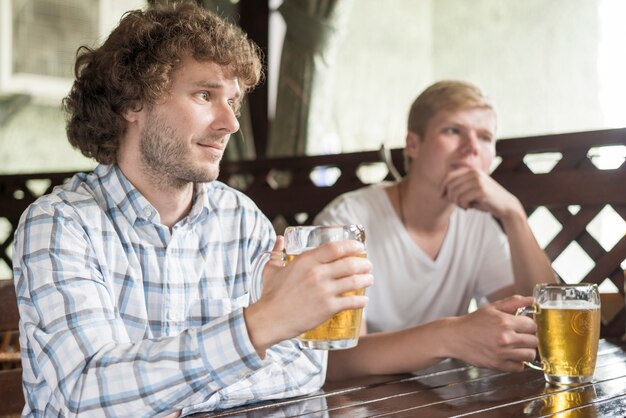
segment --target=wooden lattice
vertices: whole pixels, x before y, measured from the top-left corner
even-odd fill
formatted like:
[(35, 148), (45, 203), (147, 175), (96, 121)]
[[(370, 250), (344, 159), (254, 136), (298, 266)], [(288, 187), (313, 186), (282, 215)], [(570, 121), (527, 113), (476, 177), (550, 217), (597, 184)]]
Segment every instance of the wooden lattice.
[[(626, 257), (626, 237), (622, 237), (608, 252), (587, 230), (588, 225), (606, 205), (610, 205), (622, 218), (626, 219), (626, 164), (622, 164), (618, 169), (602, 170), (592, 163), (590, 151), (592, 148), (612, 145), (626, 145), (626, 129), (611, 130), (547, 136), (531, 138), (523, 141), (519, 139), (503, 141), (498, 144), (498, 152), (503, 161), (493, 174), (496, 179), (522, 201), (528, 213), (532, 213), (540, 205), (549, 210), (562, 226), (561, 230), (544, 249), (551, 260), (555, 260), (572, 242), (576, 242), (596, 264), (584, 278), (584, 282), (601, 284), (608, 277), (622, 293), (624, 289), (624, 280), (623, 271), (620, 265)], [(558, 152), (563, 156), (549, 173), (533, 174), (524, 162), (524, 158), (528, 154)], [(569, 208), (574, 205), (580, 208), (574, 214)]]
[[(600, 284), (607, 278), (615, 285), (624, 299), (624, 276), (620, 265), (626, 258), (626, 237), (607, 250), (587, 231), (587, 226), (607, 204), (626, 220), (626, 164), (611, 170), (599, 170), (589, 157), (591, 148), (618, 144), (626, 147), (626, 129), (608, 130), (501, 140), (497, 145), (497, 152), (502, 161), (493, 173), (494, 178), (518, 197), (529, 215), (538, 207), (546, 207), (563, 228), (544, 248), (551, 260), (555, 260), (575, 241), (590, 257), (594, 265), (581, 281)], [(279, 233), (288, 225), (307, 224), (331, 200), (342, 193), (364, 186), (366, 182), (360, 174), (364, 167), (374, 164), (382, 165), (380, 152), (371, 151), (335, 155), (269, 159), (253, 161), (223, 163), (219, 179), (242, 190), (251, 197), (272, 221)], [(42, 192), (49, 192), (54, 185), (62, 183), (72, 173), (0, 176), (0, 222), (3, 218), (9, 222), (11, 230), (7, 237), (0, 242), (0, 259), (9, 265), (11, 261), (7, 251), (12, 240), (13, 231), (23, 210)], [(525, 162), (528, 156), (544, 153), (560, 153), (561, 158), (549, 172), (535, 174)], [(624, 308), (603, 324), (603, 336), (623, 335), (624, 331)], [(341, 173), (333, 184), (315, 185), (313, 173), (322, 169)], [(393, 163), (402, 172), (402, 151), (394, 148), (391, 152)], [(577, 212), (571, 210), (572, 204), (580, 208)], [(391, 174), (376, 179), (391, 179)]]

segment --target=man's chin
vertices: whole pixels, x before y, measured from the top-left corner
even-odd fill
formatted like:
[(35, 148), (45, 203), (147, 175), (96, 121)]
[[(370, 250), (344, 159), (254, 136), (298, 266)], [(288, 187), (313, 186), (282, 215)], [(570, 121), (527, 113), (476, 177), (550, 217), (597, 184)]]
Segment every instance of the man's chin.
[(208, 183), (216, 180), (219, 176), (220, 171), (219, 170), (219, 165), (218, 167), (207, 169), (209, 170), (204, 170), (204, 172), (200, 173), (199, 172), (197, 176), (195, 176), (195, 182)]

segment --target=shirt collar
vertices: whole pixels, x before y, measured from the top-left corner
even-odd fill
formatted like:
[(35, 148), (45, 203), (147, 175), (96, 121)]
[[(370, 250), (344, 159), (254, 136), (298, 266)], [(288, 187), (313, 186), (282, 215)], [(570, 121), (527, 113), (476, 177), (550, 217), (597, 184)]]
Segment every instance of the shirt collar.
[[(135, 187), (124, 174), (117, 164), (112, 165), (100, 165), (94, 170), (95, 174), (99, 177), (103, 187), (107, 192), (112, 207), (116, 207), (128, 220), (129, 222), (133, 223), (138, 219), (148, 220), (155, 223), (160, 223), (160, 218), (157, 210)], [(190, 222), (194, 222), (199, 218), (201, 214), (210, 210), (208, 195), (208, 191), (211, 187), (212, 183), (198, 183), (194, 184), (194, 193), (191, 210), (187, 217)]]
[(210, 211), (209, 197), (209, 191), (213, 186), (214, 182), (207, 183), (194, 183), (194, 193), (191, 210), (188, 215), (189, 222), (193, 224), (200, 218), (202, 214), (206, 213), (207, 215)]

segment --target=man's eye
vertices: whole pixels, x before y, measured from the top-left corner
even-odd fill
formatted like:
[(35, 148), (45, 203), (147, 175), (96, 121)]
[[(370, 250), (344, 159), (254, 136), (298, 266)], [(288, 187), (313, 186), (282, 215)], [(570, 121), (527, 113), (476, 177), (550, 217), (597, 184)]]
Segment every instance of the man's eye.
[(458, 134), (460, 132), (459, 129), (455, 128), (447, 128), (443, 131), (447, 134)]
[(236, 115), (239, 116), (239, 113), (241, 109), (241, 101), (239, 100), (229, 100), (228, 103), (231, 108)]
[(207, 101), (210, 100), (210, 96), (208, 92), (204, 91), (199, 93), (198, 92), (198, 97), (202, 100), (203, 100)]

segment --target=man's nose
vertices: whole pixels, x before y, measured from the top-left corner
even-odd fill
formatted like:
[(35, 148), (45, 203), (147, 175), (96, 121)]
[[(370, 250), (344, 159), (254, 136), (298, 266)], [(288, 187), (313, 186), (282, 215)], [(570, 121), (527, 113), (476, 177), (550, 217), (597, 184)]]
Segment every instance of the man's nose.
[(239, 129), (240, 125), (233, 108), (229, 103), (220, 103), (215, 110), (214, 118), (212, 124), (213, 129), (224, 132), (226, 134), (231, 134), (237, 132)]
[(476, 133), (471, 132), (463, 135), (463, 142), (462, 149), (464, 153), (470, 154), (474, 154), (478, 153), (479, 145), (479, 139)]

